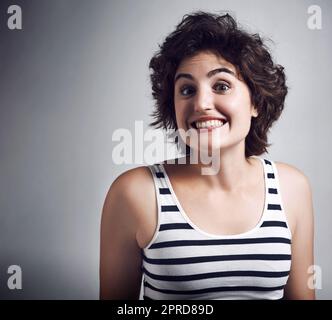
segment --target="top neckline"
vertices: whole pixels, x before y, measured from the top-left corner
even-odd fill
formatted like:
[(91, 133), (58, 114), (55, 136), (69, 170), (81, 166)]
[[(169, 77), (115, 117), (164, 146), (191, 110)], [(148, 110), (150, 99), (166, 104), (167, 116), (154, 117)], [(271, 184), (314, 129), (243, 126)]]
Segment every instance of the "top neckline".
[(261, 214), (260, 218), (256, 225), (252, 228), (244, 232), (235, 234), (215, 234), (204, 231), (193, 222), (186, 213), (181, 204), (173, 188), (172, 183), (163, 164), (161, 163), (159, 164), (164, 174), (164, 176), (171, 192), (171, 195), (180, 212), (189, 225), (195, 230), (200, 233), (208, 237), (213, 238), (236, 238), (246, 236), (251, 234), (258, 230), (263, 223), (264, 222), (267, 210), (267, 206), (268, 188), (266, 168), (265, 166), (264, 159), (256, 156), (250, 156), (259, 159), (263, 167), (264, 187), (264, 203), (263, 210)]

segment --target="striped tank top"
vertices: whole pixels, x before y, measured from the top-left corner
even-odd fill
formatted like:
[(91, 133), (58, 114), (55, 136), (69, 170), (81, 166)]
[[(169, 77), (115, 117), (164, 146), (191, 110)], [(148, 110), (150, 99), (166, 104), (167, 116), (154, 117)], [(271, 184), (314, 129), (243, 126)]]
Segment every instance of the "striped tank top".
[(200, 230), (185, 213), (175, 194), (168, 176), (162, 164), (149, 165), (155, 185), (158, 208), (158, 224), (153, 237), (148, 245), (142, 250), (143, 260), (142, 266), (143, 276), (143, 299), (170, 300), (186, 299), (201, 300), (238, 299), (281, 299), (289, 274), (291, 262), (291, 234), (282, 205), (277, 169), (273, 161), (257, 157), (263, 163), (265, 186), (265, 196), (264, 209), (259, 222), (254, 228), (244, 233), (233, 235), (214, 235)]

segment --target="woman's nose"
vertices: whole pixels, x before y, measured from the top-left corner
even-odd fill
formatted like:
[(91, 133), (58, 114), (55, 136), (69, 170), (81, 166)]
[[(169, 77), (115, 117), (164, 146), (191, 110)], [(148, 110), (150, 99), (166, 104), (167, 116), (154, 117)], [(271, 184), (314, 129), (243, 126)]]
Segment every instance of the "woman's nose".
[(194, 103), (194, 108), (196, 112), (200, 112), (213, 109), (213, 103), (212, 92), (211, 92), (206, 88), (202, 88), (198, 90), (197, 91)]

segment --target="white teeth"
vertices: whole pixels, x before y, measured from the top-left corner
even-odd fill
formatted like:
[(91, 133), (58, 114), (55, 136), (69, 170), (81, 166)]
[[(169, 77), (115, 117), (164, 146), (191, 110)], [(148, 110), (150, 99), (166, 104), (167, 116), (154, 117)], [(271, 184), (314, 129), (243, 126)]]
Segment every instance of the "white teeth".
[(207, 121), (199, 121), (195, 122), (196, 127), (199, 129), (204, 128), (208, 128), (219, 127), (223, 126), (223, 122), (219, 120), (209, 120)]

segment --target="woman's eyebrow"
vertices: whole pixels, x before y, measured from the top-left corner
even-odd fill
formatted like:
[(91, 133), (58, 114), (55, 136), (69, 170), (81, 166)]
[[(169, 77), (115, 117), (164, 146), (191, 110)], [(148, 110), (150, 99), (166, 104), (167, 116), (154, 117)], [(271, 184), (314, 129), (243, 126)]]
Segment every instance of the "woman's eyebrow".
[[(210, 71), (207, 73), (207, 77), (209, 78), (213, 76), (218, 73), (223, 72), (233, 75), (234, 77), (236, 76), (234, 72), (231, 70), (225, 67), (221, 67)], [(195, 78), (190, 74), (186, 73), (178, 73), (175, 78), (174, 83), (180, 78), (186, 78), (192, 80)]]

